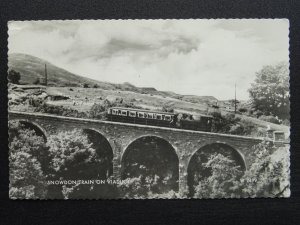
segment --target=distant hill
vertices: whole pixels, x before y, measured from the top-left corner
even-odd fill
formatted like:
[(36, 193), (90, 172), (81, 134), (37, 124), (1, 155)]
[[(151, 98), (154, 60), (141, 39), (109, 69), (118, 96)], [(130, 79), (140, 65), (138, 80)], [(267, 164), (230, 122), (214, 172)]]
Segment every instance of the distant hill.
[(33, 84), (38, 78), (43, 84), (45, 76), (45, 63), (47, 66), (48, 82), (49, 86), (81, 86), (85, 83), (92, 87), (95, 85), (104, 89), (117, 89), (119, 86), (105, 82), (98, 81), (83, 77), (72, 73), (68, 71), (58, 67), (40, 58), (25, 54), (18, 53), (14, 53), (9, 55), (8, 60), (8, 64), (9, 70), (15, 70), (21, 74), (21, 78), (20, 83)]
[(203, 103), (214, 102), (218, 99), (214, 98), (216, 97), (208, 96), (180, 95), (173, 92), (163, 91), (159, 91), (152, 87), (137, 87), (127, 82), (120, 84), (116, 84), (94, 80), (78, 75), (72, 73), (68, 71), (58, 67), (52, 64), (45, 60), (26, 54), (17, 53), (9, 54), (8, 60), (8, 64), (9, 70), (15, 70), (21, 74), (20, 84), (33, 84), (38, 78), (42, 84), (44, 83), (45, 71), (45, 64), (47, 65), (48, 83), (49, 86), (62, 87), (66, 86), (81, 87), (85, 84), (88, 84), (89, 87), (95, 87), (100, 88), (106, 90), (117, 90), (128, 91), (145, 94), (156, 95), (173, 98), (189, 102), (203, 104)]

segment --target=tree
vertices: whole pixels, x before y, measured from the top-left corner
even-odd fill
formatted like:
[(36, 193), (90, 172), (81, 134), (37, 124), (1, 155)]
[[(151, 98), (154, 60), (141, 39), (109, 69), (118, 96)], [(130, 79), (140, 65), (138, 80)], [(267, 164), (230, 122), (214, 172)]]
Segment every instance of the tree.
[(277, 116), (281, 119), (289, 119), (289, 109), (290, 105), (289, 100), (289, 74), (288, 65), (285, 63), (281, 63), (275, 66), (267, 66), (263, 67), (260, 71), (256, 73), (256, 78), (254, 82), (249, 90), (250, 98), (251, 96), (253, 106), (256, 111), (261, 111), (265, 115), (272, 115)]
[(237, 165), (235, 161), (224, 155), (219, 153), (215, 153), (209, 157), (207, 162), (203, 163), (203, 167), (210, 170), (210, 176), (206, 177), (202, 177), (198, 184), (195, 188), (195, 193), (194, 198), (213, 198), (236, 197), (240, 197), (239, 184), (238, 182), (243, 172), (239, 165)]
[(10, 197), (16, 199), (16, 198), (20, 199), (45, 198), (47, 193), (46, 175), (42, 169), (44, 165), (42, 157), (44, 152), (46, 152), (46, 147), (43, 138), (37, 135), (34, 130), (27, 129), (26, 130), (24, 126), (17, 122), (9, 122), (9, 148), (10, 152), (9, 156), (10, 166), (10, 186), (9, 193)]
[[(103, 162), (97, 155), (96, 150), (92, 147), (92, 143), (89, 142), (87, 135), (76, 129), (72, 131), (62, 132), (55, 135), (51, 135), (48, 139), (47, 145), (49, 146), (50, 161), (49, 165), (53, 172), (53, 179), (58, 180), (86, 180), (101, 179), (98, 175), (102, 172), (98, 170)], [(74, 198), (83, 197), (87, 198), (90, 196), (96, 199), (97, 195), (102, 193), (100, 191), (97, 192), (96, 186), (90, 185), (67, 184), (62, 186), (61, 189), (55, 189), (56, 192), (61, 191), (64, 198)]]
[(8, 73), (8, 78), (9, 82), (13, 83), (14, 84), (19, 84), (20, 79), (21, 77), (20, 73), (13, 70), (10, 70)]
[(209, 176), (204, 176), (202, 171), (198, 176), (198, 182), (195, 188), (195, 193), (194, 197), (199, 198), (213, 198), (236, 197), (287, 197), (290, 195), (289, 184), (289, 151), (288, 147), (275, 147), (272, 143), (264, 141), (257, 145), (253, 146), (249, 160), (249, 168), (243, 173), (230, 157), (218, 153), (210, 156), (207, 162), (201, 164), (203, 167), (208, 169), (211, 171)]
[(252, 148), (252, 154), (250, 157), (250, 166), (241, 179), (240, 187), (242, 191), (244, 197), (285, 197), (289, 196), (289, 147), (275, 147), (272, 143), (268, 142), (262, 142)]

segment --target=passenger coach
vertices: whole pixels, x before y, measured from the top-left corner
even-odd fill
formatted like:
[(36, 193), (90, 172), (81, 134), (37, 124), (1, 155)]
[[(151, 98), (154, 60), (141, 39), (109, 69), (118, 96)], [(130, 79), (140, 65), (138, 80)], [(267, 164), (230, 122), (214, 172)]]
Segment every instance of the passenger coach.
[(113, 107), (108, 109), (107, 116), (110, 121), (114, 121), (125, 122), (141, 124), (153, 125), (157, 126), (174, 127), (175, 125), (175, 118), (176, 114), (172, 113), (163, 112), (159, 112), (144, 110), (129, 108), (117, 107)]
[(113, 107), (108, 109), (107, 116), (108, 120), (113, 121), (129, 123), (142, 124), (157, 126), (166, 127), (170, 127), (182, 129), (202, 131), (210, 132), (212, 127), (212, 116), (200, 114), (197, 115), (198, 118), (196, 119), (191, 115), (187, 116), (187, 115), (164, 112), (161, 112), (145, 110), (129, 108), (119, 107)]

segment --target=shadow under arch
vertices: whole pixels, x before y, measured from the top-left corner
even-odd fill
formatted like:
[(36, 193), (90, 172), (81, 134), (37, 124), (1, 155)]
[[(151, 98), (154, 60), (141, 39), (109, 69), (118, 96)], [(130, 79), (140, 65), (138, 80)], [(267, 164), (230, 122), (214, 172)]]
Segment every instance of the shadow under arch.
[(98, 130), (91, 129), (87, 128), (89, 129), (83, 129), (83, 133), (87, 135), (89, 142), (92, 143), (92, 149), (93, 147), (96, 151), (98, 157), (101, 161), (101, 165), (100, 168), (97, 168), (99, 172), (99, 179), (106, 179), (112, 175), (113, 173), (113, 151), (111, 146), (109, 142), (104, 135), (97, 131)]
[[(235, 162), (235, 165), (239, 166), (242, 171), (246, 171), (246, 165), (243, 157), (240, 152), (229, 145), (224, 143), (213, 143), (204, 146), (197, 150), (192, 156), (188, 164), (187, 175), (187, 181), (189, 192), (189, 197), (193, 197), (195, 193), (195, 187), (199, 182), (200, 180), (211, 175), (211, 168), (205, 168), (202, 164), (208, 162), (209, 157), (214, 154), (221, 154), (224, 156), (229, 158)], [(201, 177), (200, 179), (199, 174)]]
[(142, 184), (146, 185), (146, 183), (150, 185), (152, 193), (156, 193), (159, 194), (168, 192), (172, 190), (178, 193), (179, 187), (178, 181), (179, 177), (179, 160), (175, 148), (166, 140), (161, 137), (149, 135), (140, 137), (130, 143), (125, 150), (122, 157), (121, 164), (121, 179), (131, 178), (135, 178), (140, 177)]
[(41, 137), (43, 137), (44, 142), (47, 142), (47, 135), (45, 130), (39, 125), (33, 122), (25, 120), (15, 120), (18, 122), (22, 125), (23, 125), (25, 129), (27, 129), (34, 130), (36, 134), (37, 135)]

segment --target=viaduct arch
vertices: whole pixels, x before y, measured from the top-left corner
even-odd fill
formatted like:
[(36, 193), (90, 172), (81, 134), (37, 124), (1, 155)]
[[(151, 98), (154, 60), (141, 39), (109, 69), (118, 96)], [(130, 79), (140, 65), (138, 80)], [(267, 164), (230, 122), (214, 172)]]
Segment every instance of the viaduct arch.
[(99, 172), (99, 179), (106, 179), (110, 177), (113, 173), (113, 151), (111, 146), (109, 142), (106, 138), (105, 136), (95, 129), (87, 128), (82, 130), (84, 134), (86, 134), (88, 139), (91, 144), (92, 142), (92, 146), (96, 151), (98, 158), (101, 159), (101, 168), (97, 168)]
[(27, 129), (35, 131), (36, 135), (43, 137), (44, 141), (47, 142), (47, 135), (48, 137), (47, 133), (43, 127), (38, 124), (34, 122), (28, 121), (30, 120), (21, 119), (19, 120), (15, 120), (13, 121), (18, 122), (22, 125)]
[(142, 182), (146, 184), (149, 178), (152, 183), (156, 183), (152, 187), (154, 192), (161, 193), (167, 192), (171, 190), (178, 191), (179, 189), (178, 183), (179, 175), (179, 161), (178, 156), (174, 148), (168, 141), (163, 138), (156, 136), (143, 136), (136, 139), (129, 144), (126, 148), (122, 156), (121, 165), (121, 178), (124, 179), (133, 177), (137, 177), (141, 176)]
[(232, 160), (233, 160), (234, 164), (239, 167), (241, 171), (246, 171), (246, 165), (243, 156), (240, 152), (229, 145), (225, 143), (212, 143), (207, 145), (206, 145), (195, 151), (189, 161), (188, 165), (187, 174), (188, 174), (187, 183), (189, 191), (189, 195), (192, 197), (195, 191), (194, 188), (197, 183), (202, 179), (211, 175), (211, 169), (205, 168), (203, 164), (208, 162), (209, 158), (214, 155), (220, 154)]

